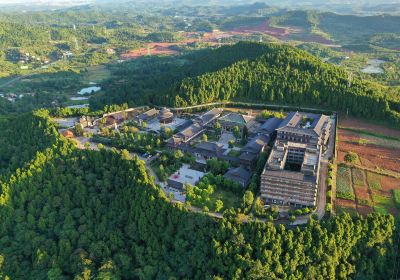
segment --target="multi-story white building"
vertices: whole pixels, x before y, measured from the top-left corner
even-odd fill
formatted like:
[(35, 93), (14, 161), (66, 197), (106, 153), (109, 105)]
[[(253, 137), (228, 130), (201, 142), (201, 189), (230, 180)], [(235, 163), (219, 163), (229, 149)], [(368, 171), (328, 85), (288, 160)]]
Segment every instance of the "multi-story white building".
[(261, 176), (261, 196), (269, 203), (302, 207), (314, 207), (316, 203), (319, 175), (320, 158), (323, 148), (328, 142), (330, 133), (331, 125), (329, 117), (321, 114), (315, 114), (292, 112), (288, 116), (280, 125), (277, 129), (277, 138), (273, 148)]

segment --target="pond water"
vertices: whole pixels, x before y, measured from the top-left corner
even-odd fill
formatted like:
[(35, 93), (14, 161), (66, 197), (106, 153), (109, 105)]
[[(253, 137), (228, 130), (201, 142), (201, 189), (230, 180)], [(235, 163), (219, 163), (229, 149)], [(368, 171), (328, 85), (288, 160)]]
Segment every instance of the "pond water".
[(89, 104), (81, 104), (79, 105), (75, 105), (67, 106), (67, 108), (85, 108), (89, 107)]
[(361, 72), (369, 74), (379, 74), (384, 73), (384, 69), (381, 66), (381, 65), (386, 62), (384, 60), (374, 59), (369, 59), (367, 63), (367, 66), (362, 69)]
[(70, 97), (70, 100), (74, 101), (87, 100), (90, 98), (86, 97)]
[(101, 90), (101, 87), (97, 86), (93, 86), (89, 87), (83, 88), (78, 92), (79, 95), (90, 94)]

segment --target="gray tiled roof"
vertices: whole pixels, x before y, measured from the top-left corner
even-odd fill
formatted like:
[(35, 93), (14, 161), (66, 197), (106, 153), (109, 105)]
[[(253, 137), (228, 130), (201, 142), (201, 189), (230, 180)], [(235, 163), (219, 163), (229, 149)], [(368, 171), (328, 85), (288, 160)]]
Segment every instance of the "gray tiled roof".
[(221, 121), (236, 123), (241, 125), (245, 125), (246, 124), (253, 119), (252, 117), (236, 113), (230, 113), (220, 118)]
[[(283, 128), (291, 130), (295, 132), (300, 131), (300, 130), (305, 133), (309, 132), (310, 134), (316, 133), (319, 137), (322, 132), (324, 125), (328, 121), (328, 116), (320, 114), (307, 113), (297, 112), (291, 112), (281, 123), (277, 129), (281, 129)], [(302, 127), (301, 123), (304, 117), (313, 120), (307, 128)]]
[(225, 173), (223, 177), (238, 182), (244, 186), (246, 186), (248, 183), (252, 175), (249, 171), (244, 168), (244, 167), (241, 166), (236, 168), (231, 169)]
[(199, 143), (194, 146), (198, 149), (200, 149), (214, 152), (219, 150), (224, 146), (222, 145), (214, 142), (210, 142), (204, 141)]
[(269, 141), (269, 137), (268, 137), (264, 135), (261, 135), (257, 136), (248, 142), (244, 148), (243, 147), (243, 151), (247, 152), (256, 153), (256, 154), (261, 152), (262, 148), (267, 145)]
[(279, 127), (283, 120), (278, 118), (272, 117), (274, 118), (269, 118), (261, 127), (261, 128), (265, 133), (270, 134), (272, 133)]
[(221, 114), (223, 110), (219, 108), (213, 108), (197, 118), (197, 119), (202, 125), (206, 125), (207, 124), (211, 121), (216, 118)]

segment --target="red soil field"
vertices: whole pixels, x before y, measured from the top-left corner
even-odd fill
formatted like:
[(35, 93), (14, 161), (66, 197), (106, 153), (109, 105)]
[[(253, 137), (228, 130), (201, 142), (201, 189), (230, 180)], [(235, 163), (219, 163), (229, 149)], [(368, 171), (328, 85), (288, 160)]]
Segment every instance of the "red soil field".
[(336, 199), (336, 203), (338, 206), (342, 206), (344, 207), (356, 209), (356, 205), (354, 201), (348, 200), (338, 198)]
[(354, 188), (355, 194), (357, 199), (362, 200), (367, 200), (371, 201), (370, 195), (369, 194), (368, 189), (367, 187), (363, 187), (357, 186)]
[(176, 43), (149, 43), (145, 48), (135, 49), (137, 50), (132, 50), (127, 53), (121, 55), (121, 59), (132, 59), (144, 56), (149, 54), (152, 55), (172, 55), (179, 54), (179, 52), (175, 50), (170, 49), (171, 46), (176, 45), (178, 44)]
[(382, 191), (387, 192), (391, 192), (391, 190), (396, 189), (400, 189), (400, 179), (391, 177), (383, 176), (382, 175), (381, 181)]
[(394, 137), (399, 137), (400, 139), (400, 130), (397, 130), (384, 127), (379, 125), (371, 124), (364, 122), (363, 121), (351, 118), (346, 118), (340, 119), (339, 117), (339, 125), (343, 127), (352, 128), (362, 130), (373, 133), (378, 133)]
[(356, 143), (349, 143), (352, 142), (357, 142), (359, 138), (358, 134), (350, 131), (339, 129), (339, 143), (338, 147), (339, 157), (339, 161), (343, 161), (344, 155), (348, 152), (353, 152), (357, 153), (360, 158), (361, 163), (371, 163), (376, 167), (399, 172), (400, 170), (400, 149), (381, 147), (376, 146), (369, 144), (364, 145), (360, 145)]
[(233, 32), (240, 33), (248, 34), (257, 33), (264, 33), (273, 36), (281, 37), (286, 36), (288, 36), (290, 33), (289, 29), (287, 28), (274, 27), (270, 26), (268, 21), (258, 25), (250, 26), (245, 26), (236, 28), (232, 30)]
[(148, 43), (143, 48), (135, 49), (121, 55), (120, 59), (126, 60), (129, 59), (133, 59), (148, 55), (176, 55), (180, 52), (171, 48), (173, 46), (185, 45), (190, 43), (199, 42), (199, 41), (204, 42), (210, 43), (212, 45), (218, 44), (218, 39), (221, 38), (233, 36), (223, 32), (216, 31), (218, 32), (205, 33), (201, 39), (198, 38), (196, 33), (186, 33), (185, 35), (186, 39), (176, 42), (169, 43), (163, 42)]
[(362, 215), (365, 216), (373, 212), (373, 208), (369, 206), (363, 205), (357, 205), (357, 212)]

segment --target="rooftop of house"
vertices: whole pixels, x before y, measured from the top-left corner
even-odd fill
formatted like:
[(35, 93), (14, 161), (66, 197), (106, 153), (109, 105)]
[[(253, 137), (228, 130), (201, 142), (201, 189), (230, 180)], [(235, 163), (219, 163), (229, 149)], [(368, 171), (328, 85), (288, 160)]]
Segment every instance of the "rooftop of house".
[(274, 118), (269, 118), (261, 127), (261, 131), (262, 129), (265, 133), (270, 134), (272, 133), (279, 127), (283, 120), (278, 118), (272, 117)]
[(248, 170), (241, 166), (240, 167), (234, 168), (231, 169), (226, 172), (223, 177), (238, 182), (243, 185), (247, 185), (252, 175)]
[(323, 129), (327, 122), (329, 118), (328, 116), (322, 114), (318, 114), (299, 112), (292, 112), (279, 124), (278, 130), (290, 128), (292, 129), (306, 131), (314, 131), (319, 137), (321, 134)]
[(170, 180), (184, 184), (189, 184), (193, 186), (205, 175), (205, 174), (206, 173), (191, 169), (188, 165), (183, 165), (179, 170), (169, 177), (169, 181)]
[(165, 108), (163, 108), (159, 111), (158, 118), (161, 119), (165, 119), (173, 117), (173, 113), (168, 109), (164, 107)]
[(213, 120), (220, 116), (220, 115), (223, 111), (223, 109), (219, 108), (213, 108), (200, 116), (196, 118), (196, 121), (202, 125), (206, 125)]
[(270, 138), (267, 136), (263, 135), (259, 135), (249, 141), (242, 150), (242, 151), (256, 154), (260, 153), (264, 146), (266, 146), (269, 142)]
[(203, 129), (204, 131), (203, 127), (196, 123), (191, 125), (182, 131), (177, 134), (177, 136), (183, 136), (185, 138), (191, 138), (202, 131)]
[(257, 154), (245, 152), (243, 152), (239, 157), (240, 160), (249, 161), (253, 161), (257, 159)]
[(198, 149), (206, 150), (208, 151), (215, 152), (221, 150), (223, 147), (223, 145), (218, 143), (205, 141), (204, 141), (197, 143), (195, 147)]
[(221, 121), (234, 123), (240, 125), (245, 125), (251, 121), (254, 120), (254, 117), (250, 116), (248, 116), (236, 113), (228, 113), (220, 118)]
[(278, 177), (282, 179), (294, 180), (299, 181), (314, 183), (316, 183), (316, 177), (307, 175), (301, 172), (290, 171), (284, 170), (274, 170), (264, 169), (262, 175), (266, 176), (267, 177)]
[(139, 119), (145, 120), (149, 118), (153, 117), (159, 113), (159, 110), (158, 110), (154, 108), (151, 109), (143, 113), (138, 116)]
[(303, 166), (307, 171), (311, 171), (317, 173), (319, 161), (319, 150), (305, 143), (289, 142), (283, 142), (277, 141), (272, 149), (266, 165), (264, 169), (277, 170), (284, 170), (285, 165), (287, 157), (291, 150), (293, 151), (293, 149), (298, 150), (300, 149), (304, 151), (304, 155), (302, 165), (302, 169), (300, 173), (304, 171)]

